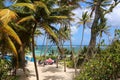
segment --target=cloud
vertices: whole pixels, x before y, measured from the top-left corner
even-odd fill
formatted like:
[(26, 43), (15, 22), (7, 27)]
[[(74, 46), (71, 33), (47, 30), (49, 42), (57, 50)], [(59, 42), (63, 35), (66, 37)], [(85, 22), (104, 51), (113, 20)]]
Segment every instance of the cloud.
[(107, 25), (117, 28), (120, 27), (120, 4), (119, 4), (112, 10), (114, 11), (110, 13), (105, 16), (107, 19)]
[(73, 35), (77, 33), (78, 31), (77, 27), (73, 26), (71, 28), (71, 34)]
[(84, 8), (78, 8), (72, 11), (75, 15), (71, 17), (74, 18), (74, 19), (75, 20), (70, 23), (75, 24), (80, 21), (79, 18), (82, 18), (82, 14), (87, 11), (88, 11), (88, 14), (91, 10), (87, 8), (88, 9)]
[[(114, 11), (108, 14), (105, 15), (107, 16), (105, 16), (107, 19), (107, 25), (110, 26), (117, 28), (120, 28), (120, 4), (119, 4), (112, 10)], [(73, 17), (75, 20), (70, 23), (74, 24), (78, 24), (76, 23), (79, 22), (79, 19), (77, 19), (82, 17), (82, 13), (88, 11), (89, 14), (91, 11), (91, 9), (85, 8), (78, 8), (72, 11), (75, 15)], [(94, 18), (94, 13), (93, 16)]]

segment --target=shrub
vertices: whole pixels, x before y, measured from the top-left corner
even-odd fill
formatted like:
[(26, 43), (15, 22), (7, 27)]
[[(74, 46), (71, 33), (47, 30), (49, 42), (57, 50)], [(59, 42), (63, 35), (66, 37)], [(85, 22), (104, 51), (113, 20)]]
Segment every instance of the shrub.
[(67, 61), (66, 65), (67, 63), (67, 67), (72, 68), (74, 68), (74, 62), (72, 61)]
[(104, 54), (100, 54), (96, 56), (97, 57), (91, 59), (83, 65), (81, 69), (80, 74), (77, 78), (76, 76), (76, 80), (116, 80), (117, 77), (120, 70), (120, 54), (113, 54), (108, 53)]
[(12, 67), (11, 62), (7, 60), (3, 59), (0, 58), (0, 80), (17, 80), (16, 76), (13, 76), (9, 75), (10, 71)]
[(76, 80), (116, 80), (120, 73), (120, 41), (118, 40), (115, 41), (111, 44), (113, 45), (108, 46), (108, 48), (100, 53), (101, 54), (98, 54), (94, 57), (89, 60), (87, 61), (89, 62), (85, 62), (81, 67), (81, 70), (79, 76), (76, 77)]

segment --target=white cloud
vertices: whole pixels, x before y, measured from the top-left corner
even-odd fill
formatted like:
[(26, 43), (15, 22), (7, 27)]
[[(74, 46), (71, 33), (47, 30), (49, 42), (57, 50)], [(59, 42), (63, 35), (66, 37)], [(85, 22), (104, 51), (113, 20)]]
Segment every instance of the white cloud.
[(77, 24), (75, 23), (79, 22), (79, 18), (82, 18), (82, 14), (87, 11), (90, 12), (91, 10), (90, 9), (82, 8), (78, 8), (72, 11), (75, 15), (73, 16), (74, 20), (73, 22), (72, 20), (72, 24)]
[(73, 26), (71, 28), (71, 34), (73, 35), (77, 33), (78, 31), (77, 27)]
[(110, 13), (105, 16), (108, 20), (106, 21), (109, 23), (106, 23), (110, 26), (115, 27), (117, 27), (115, 28), (120, 27), (120, 4), (119, 4), (112, 10), (114, 11)]
[[(120, 4), (119, 4), (112, 10), (114, 11), (110, 13), (105, 16), (108, 20), (107, 19), (107, 24), (110, 26), (117, 28), (120, 28)], [(80, 21), (78, 20), (80, 19), (77, 19), (82, 17), (82, 13), (86, 11), (90, 12), (92, 10), (84, 8), (80, 9), (82, 8), (78, 8), (72, 11), (75, 15), (72, 17), (76, 19), (72, 22), (70, 23), (75, 24)], [(93, 16), (94, 18), (94, 13)]]

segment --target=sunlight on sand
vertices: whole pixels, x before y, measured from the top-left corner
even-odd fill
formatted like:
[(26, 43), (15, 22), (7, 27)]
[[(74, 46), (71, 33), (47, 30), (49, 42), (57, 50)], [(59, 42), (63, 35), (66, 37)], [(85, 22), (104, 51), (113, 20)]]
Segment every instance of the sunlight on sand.
[[(38, 65), (39, 79), (42, 80), (73, 80), (74, 73), (74, 69), (67, 68), (65, 73), (63, 67), (64, 69), (64, 67), (60, 65), (59, 64), (59, 69), (58, 67), (57, 69), (55, 64), (52, 65), (46, 65), (45, 67), (41, 66)], [(22, 72), (24, 71), (19, 70), (17, 71), (17, 75), (20, 75), (20, 80), (36, 80), (36, 76), (35, 72), (34, 63), (32, 62), (28, 62), (26, 67), (27, 71), (26, 69), (27, 76), (24, 76), (26, 75)]]

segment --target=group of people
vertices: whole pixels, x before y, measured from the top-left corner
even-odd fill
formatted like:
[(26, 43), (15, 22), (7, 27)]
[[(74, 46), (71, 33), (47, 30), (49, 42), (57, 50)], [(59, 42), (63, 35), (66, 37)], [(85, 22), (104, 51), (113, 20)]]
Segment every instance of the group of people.
[(39, 65), (43, 65), (41, 64), (46, 65), (52, 65), (54, 63), (54, 59), (53, 61), (51, 58), (48, 59), (44, 61), (40, 60), (38, 62)]

